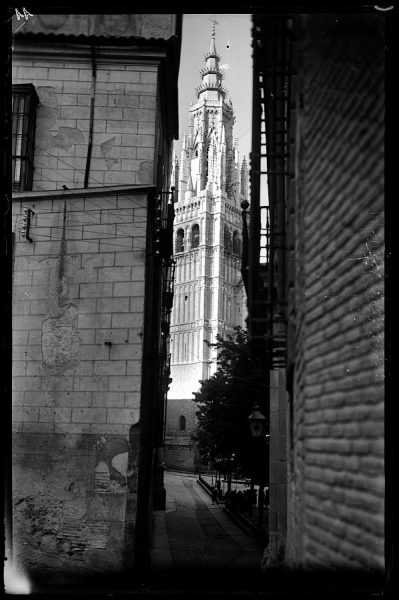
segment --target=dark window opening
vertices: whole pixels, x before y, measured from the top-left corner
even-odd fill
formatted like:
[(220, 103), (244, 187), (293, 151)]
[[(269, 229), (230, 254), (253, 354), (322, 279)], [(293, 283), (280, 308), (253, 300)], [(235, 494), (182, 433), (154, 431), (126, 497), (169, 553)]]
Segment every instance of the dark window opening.
[(231, 252), (231, 242), (230, 231), (227, 225), (225, 225), (224, 228), (224, 243), (225, 251), (230, 252)]
[(175, 251), (176, 253), (183, 252), (184, 250), (184, 231), (183, 229), (179, 229), (176, 234), (175, 247)]
[(234, 231), (233, 236), (233, 253), (239, 256), (241, 255), (241, 242), (238, 231)]
[(186, 420), (185, 416), (181, 415), (179, 418), (179, 430), (181, 431), (185, 431), (186, 429)]
[(191, 246), (192, 248), (196, 248), (199, 246), (200, 236), (200, 231), (198, 223), (192, 226), (192, 241)]
[(12, 190), (18, 192), (32, 190), (33, 175), (34, 143), (35, 139), (36, 119), (36, 109), (39, 100), (34, 87), (32, 84), (12, 85)]

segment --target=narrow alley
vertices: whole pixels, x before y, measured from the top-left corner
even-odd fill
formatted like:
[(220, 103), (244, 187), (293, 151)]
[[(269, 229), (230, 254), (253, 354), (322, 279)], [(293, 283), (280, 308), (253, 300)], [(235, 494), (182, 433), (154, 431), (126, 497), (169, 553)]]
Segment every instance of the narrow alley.
[(214, 588), (218, 576), (223, 577), (222, 588), (231, 583), (231, 587), (248, 587), (248, 582), (257, 580), (261, 575), (260, 565), (264, 548), (253, 538), (244, 533), (228, 516), (223, 510), (223, 504), (213, 504), (209, 495), (199, 484), (196, 476), (184, 473), (165, 472), (165, 485), (167, 492), (166, 511), (155, 511), (154, 534), (154, 542), (152, 552), (152, 570), (156, 581), (173, 580), (179, 588), (182, 582), (201, 589), (211, 583)]

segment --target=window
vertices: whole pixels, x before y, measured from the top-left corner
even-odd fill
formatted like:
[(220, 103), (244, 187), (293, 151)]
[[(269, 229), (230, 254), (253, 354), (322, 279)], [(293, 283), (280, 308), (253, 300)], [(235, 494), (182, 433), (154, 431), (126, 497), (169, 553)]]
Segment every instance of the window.
[(39, 100), (34, 87), (31, 83), (22, 85), (12, 85), (12, 189), (17, 192), (32, 190), (33, 172), (34, 144), (36, 122), (36, 109)]
[(227, 225), (225, 223), (224, 228), (224, 243), (225, 251), (230, 252), (231, 252), (231, 242), (230, 231)]
[(191, 239), (192, 241), (191, 246), (192, 248), (196, 248), (199, 246), (200, 236), (200, 231), (198, 223), (192, 226)]
[(241, 244), (239, 236), (238, 231), (234, 231), (233, 236), (233, 253), (236, 255), (240, 256), (241, 252)]
[(183, 229), (179, 229), (176, 233), (175, 248), (175, 253), (183, 252), (184, 250), (184, 231)]
[(186, 420), (185, 416), (181, 415), (179, 418), (179, 431), (185, 431), (186, 427)]

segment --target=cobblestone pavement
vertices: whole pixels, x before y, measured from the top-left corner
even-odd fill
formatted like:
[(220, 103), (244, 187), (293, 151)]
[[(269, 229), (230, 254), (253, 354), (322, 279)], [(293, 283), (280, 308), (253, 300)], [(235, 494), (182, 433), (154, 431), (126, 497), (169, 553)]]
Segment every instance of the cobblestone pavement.
[(260, 572), (260, 565), (263, 549), (256, 541), (241, 530), (223, 511), (223, 505), (213, 504), (210, 497), (197, 482), (197, 478), (192, 475), (172, 472), (165, 472), (165, 485), (167, 493), (166, 511), (155, 512), (154, 541), (152, 553), (152, 566), (154, 574), (170, 575), (171, 573), (201, 575), (201, 579), (211, 577), (223, 576), (225, 586), (225, 577), (234, 578), (238, 575), (247, 578), (251, 574)]

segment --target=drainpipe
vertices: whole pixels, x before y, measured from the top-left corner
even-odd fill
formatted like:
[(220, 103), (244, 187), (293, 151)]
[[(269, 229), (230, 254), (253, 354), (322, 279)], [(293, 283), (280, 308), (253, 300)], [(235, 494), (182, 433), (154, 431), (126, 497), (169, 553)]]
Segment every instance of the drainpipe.
[(92, 46), (92, 74), (91, 95), (90, 110), (89, 133), (88, 146), (86, 164), (84, 182), (84, 188), (88, 188), (88, 184), (90, 168), (92, 150), (93, 136), (94, 112), (94, 107), (96, 87), (96, 50), (95, 46)]

